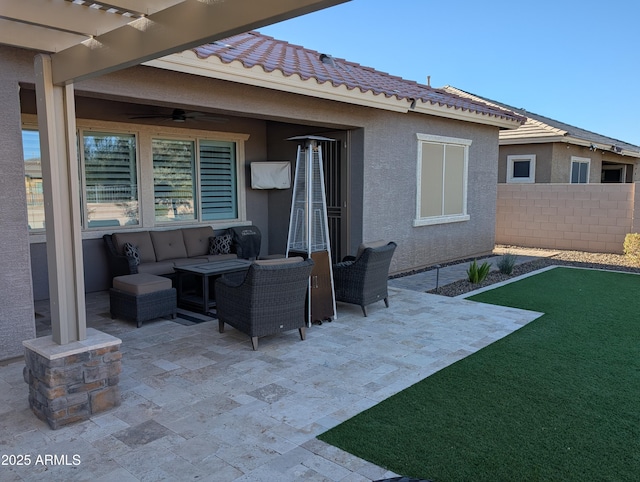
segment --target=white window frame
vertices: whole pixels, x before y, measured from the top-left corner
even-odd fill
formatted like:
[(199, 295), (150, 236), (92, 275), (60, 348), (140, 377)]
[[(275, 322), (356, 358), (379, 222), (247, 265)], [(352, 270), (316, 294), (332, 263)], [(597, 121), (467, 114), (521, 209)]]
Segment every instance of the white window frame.
[[(417, 133), (418, 144), (417, 148), (416, 205), (416, 214), (413, 223), (413, 227), (469, 221), (470, 217), (467, 212), (468, 171), (469, 147), (472, 143), (472, 140), (466, 139)], [(422, 189), (422, 148), (425, 143), (443, 145), (449, 145), (463, 148), (464, 156), (462, 196), (462, 208), (463, 212), (459, 214), (422, 217), (421, 214)], [(443, 199), (444, 197), (444, 175), (445, 169), (443, 169)]]
[[(246, 205), (244, 191), (244, 177), (242, 177), (244, 161), (244, 137), (233, 136), (227, 137), (194, 136), (166, 135), (161, 134), (151, 136), (150, 141), (152, 146), (154, 140), (172, 140), (189, 142), (193, 143), (194, 155), (193, 165), (194, 173), (193, 183), (195, 192), (194, 203), (194, 218), (175, 221), (165, 221), (157, 219), (155, 215), (155, 201), (154, 205), (154, 225), (164, 227), (177, 225), (206, 224), (241, 222), (246, 218)], [(202, 204), (201, 151), (201, 144), (208, 141), (217, 142), (226, 142), (234, 144), (235, 166), (235, 202), (236, 218), (203, 220)], [(153, 155), (152, 153), (151, 166), (151, 177), (153, 181), (152, 190), (155, 190), (155, 179), (153, 175)], [(149, 149), (153, 152), (153, 146)]]
[[(78, 153), (80, 165), (81, 207), (81, 222), (83, 231), (94, 231), (108, 229), (115, 230), (123, 228), (135, 228), (140, 229), (142, 226), (142, 217), (141, 184), (140, 179), (141, 173), (139, 136), (136, 132), (126, 129), (108, 128), (104, 129), (96, 128), (78, 128), (77, 132), (78, 144)], [(126, 135), (133, 136), (135, 145), (135, 153), (136, 173), (135, 171), (138, 209), (138, 218), (137, 223), (129, 225), (111, 226), (107, 227), (102, 225), (98, 222), (98, 226), (90, 226), (87, 198), (86, 173), (84, 142), (85, 135), (91, 135), (96, 133), (117, 135)]]
[[(569, 173), (569, 184), (590, 184), (590, 169), (591, 159), (582, 157), (575, 156), (571, 156), (570, 168)], [(576, 163), (587, 164), (587, 174), (586, 183), (574, 183), (572, 180), (572, 175), (574, 162)]]
[[(536, 154), (528, 154), (524, 155), (507, 155), (507, 170), (506, 183), (535, 183), (536, 161)], [(529, 161), (529, 177), (514, 177), (514, 163), (518, 161)]]
[[(211, 221), (194, 220), (183, 224), (192, 226), (205, 225), (212, 226), (216, 229), (236, 225), (249, 224), (247, 217), (245, 174), (245, 156), (246, 141), (250, 138), (250, 134), (245, 133), (173, 128), (163, 128), (159, 126), (146, 126), (82, 119), (78, 119), (77, 124), (78, 143), (81, 139), (81, 132), (111, 132), (115, 134), (135, 134), (137, 141), (136, 147), (138, 186), (139, 224), (116, 227), (82, 227), (82, 239), (94, 239), (118, 231), (149, 229), (156, 227), (163, 229), (171, 225), (156, 223), (154, 213), (153, 178), (153, 169), (151, 159), (151, 139), (155, 137), (235, 142), (236, 146), (236, 178), (237, 218)], [(23, 114), (22, 130), (38, 130), (37, 116), (28, 114)], [(30, 243), (46, 242), (45, 229), (31, 229), (28, 234)], [(84, 183), (83, 148), (79, 148), (78, 152), (82, 178), (81, 187)], [(84, 194), (82, 194), (82, 204), (80, 208), (84, 214)]]

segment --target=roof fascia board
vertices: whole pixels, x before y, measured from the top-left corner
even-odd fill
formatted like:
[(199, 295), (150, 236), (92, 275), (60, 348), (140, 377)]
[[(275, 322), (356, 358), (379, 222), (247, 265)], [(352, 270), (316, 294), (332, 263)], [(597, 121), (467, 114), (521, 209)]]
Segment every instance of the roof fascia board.
[(565, 141), (567, 143), (584, 147), (589, 147), (592, 145), (597, 145), (597, 150), (599, 150), (607, 153), (633, 157), (640, 158), (640, 152), (632, 151), (624, 149), (619, 152), (610, 150), (618, 145), (614, 144), (606, 143), (599, 143), (578, 138), (574, 137), (567, 137)]
[(520, 125), (518, 121), (507, 120), (453, 108), (425, 103), (418, 104), (415, 109), (410, 109), (411, 100), (405, 99), (398, 100), (395, 96), (387, 97), (383, 94), (374, 94), (370, 91), (363, 92), (358, 89), (348, 89), (345, 85), (335, 86), (330, 82), (318, 83), (315, 78), (304, 80), (297, 75), (286, 76), (278, 69), (268, 73), (260, 66), (247, 68), (239, 61), (225, 63), (215, 56), (211, 56), (205, 59), (199, 58), (192, 50), (146, 62), (143, 65), (217, 79), (330, 100), (401, 113), (413, 112), (464, 121), (514, 129)]
[(499, 141), (499, 145), (512, 145), (550, 143), (567, 142), (567, 138), (560, 136), (546, 136), (526, 137), (522, 137), (518, 138), (509, 136), (511, 137), (505, 139), (500, 137)]
[(611, 151), (613, 144), (608, 144), (596, 143), (582, 139), (571, 137), (547, 136), (543, 136), (539, 137), (513, 138), (499, 139), (499, 145), (517, 145), (536, 144), (559, 143), (564, 143), (584, 147), (589, 147), (593, 144), (598, 145), (597, 150), (612, 154), (615, 154), (628, 157), (640, 158), (640, 152), (632, 151), (624, 149), (620, 152)]
[(517, 129), (521, 124), (516, 120), (505, 119), (480, 113), (473, 113), (468, 110), (458, 109), (437, 104), (423, 103), (419, 103), (413, 111), (419, 113), (432, 115), (451, 119), (464, 121), (487, 125), (496, 126), (505, 129)]
[(217, 1), (195, 0), (185, 0), (177, 4), (91, 39), (88, 45), (81, 43), (52, 55), (53, 82), (57, 85), (71, 83), (139, 64), (146, 61), (181, 51), (277, 22), (342, 3), (349, 0), (271, 0), (267, 2), (256, 2), (252, 0)]

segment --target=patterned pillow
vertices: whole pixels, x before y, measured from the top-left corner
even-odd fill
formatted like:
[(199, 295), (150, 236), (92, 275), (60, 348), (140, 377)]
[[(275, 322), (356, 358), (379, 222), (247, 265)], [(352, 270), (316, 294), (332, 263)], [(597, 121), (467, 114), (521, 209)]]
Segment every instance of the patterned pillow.
[(140, 264), (140, 256), (139, 252), (138, 247), (129, 242), (128, 242), (124, 244), (123, 249), (123, 254), (129, 258), (132, 258), (135, 262), (136, 266)]
[(209, 237), (209, 255), (229, 254), (231, 251), (232, 234), (226, 234), (218, 236)]

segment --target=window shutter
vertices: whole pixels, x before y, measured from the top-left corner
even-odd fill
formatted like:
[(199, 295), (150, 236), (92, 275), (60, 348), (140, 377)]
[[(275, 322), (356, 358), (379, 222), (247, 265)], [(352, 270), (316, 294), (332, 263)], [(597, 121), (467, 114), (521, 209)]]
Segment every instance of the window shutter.
[(84, 136), (84, 153), (86, 192), (87, 203), (101, 203), (122, 202), (137, 200), (137, 191), (135, 145), (135, 136), (124, 135), (102, 134), (97, 133)]
[(209, 141), (200, 141), (200, 176), (202, 220), (232, 219), (237, 217), (236, 168), (235, 142)]
[(138, 209), (138, 196), (136, 154), (136, 139), (134, 135), (126, 134), (100, 133), (83, 133), (85, 197), (84, 204), (86, 211), (86, 227), (96, 227), (138, 224), (139, 220)]
[(194, 173), (194, 143), (190, 141), (155, 139), (152, 141), (153, 153), (154, 189), (155, 201), (155, 214), (156, 220), (167, 221), (195, 219), (194, 202), (195, 198)]

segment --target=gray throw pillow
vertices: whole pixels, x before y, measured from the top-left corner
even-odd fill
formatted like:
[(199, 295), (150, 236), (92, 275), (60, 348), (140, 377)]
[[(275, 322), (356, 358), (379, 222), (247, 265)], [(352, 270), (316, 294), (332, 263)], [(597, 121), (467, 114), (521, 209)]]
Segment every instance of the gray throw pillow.
[(123, 249), (123, 253), (126, 257), (131, 258), (133, 259), (136, 265), (140, 265), (140, 256), (138, 248), (131, 243), (129, 242), (128, 242), (124, 244)]
[(230, 254), (231, 250), (231, 246), (232, 238), (231, 234), (223, 234), (225, 235), (214, 236), (209, 238), (209, 255), (213, 255)]

